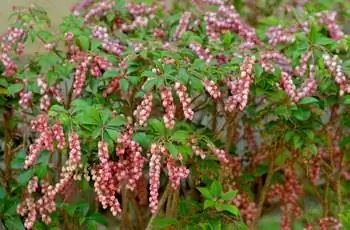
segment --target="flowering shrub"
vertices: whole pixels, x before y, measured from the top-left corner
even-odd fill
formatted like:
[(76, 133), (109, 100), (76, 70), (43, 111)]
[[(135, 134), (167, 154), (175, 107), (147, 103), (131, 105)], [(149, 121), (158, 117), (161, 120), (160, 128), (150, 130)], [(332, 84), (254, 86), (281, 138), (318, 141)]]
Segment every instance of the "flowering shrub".
[[(349, 194), (350, 178), (349, 163), (350, 67), (349, 56), (350, 38), (343, 30), (344, 21), (349, 18), (350, 3), (341, 0), (287, 1), (226, 1), (222, 0), (156, 1), (149, 4), (114, 0), (84, 0), (72, 7), (72, 12), (54, 30), (45, 11), (39, 7), (14, 8), (13, 23), (0, 39), (0, 91), (3, 165), (1, 169), (0, 208), (0, 220), (5, 229), (95, 229), (100, 225), (118, 226), (123, 229), (257, 229), (272, 210), (279, 210), (281, 229), (350, 229)], [(40, 44), (44, 49), (36, 54), (24, 56), (27, 44)]]

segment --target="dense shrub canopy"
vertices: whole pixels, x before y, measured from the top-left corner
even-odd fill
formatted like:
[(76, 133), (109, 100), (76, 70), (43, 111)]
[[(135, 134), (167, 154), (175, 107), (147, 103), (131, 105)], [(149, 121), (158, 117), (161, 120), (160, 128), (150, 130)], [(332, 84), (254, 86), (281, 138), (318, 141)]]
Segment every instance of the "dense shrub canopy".
[[(350, 37), (345, 33), (350, 10), (350, 2), (339, 0), (282, 0), (234, 0), (151, 1), (127, 2), (120, 0), (84, 0), (72, 7), (72, 14), (65, 17), (57, 28), (51, 25), (48, 14), (38, 6), (14, 8), (11, 27), (0, 38), (0, 85), (2, 158), (0, 197), (0, 223), (7, 229), (96, 229), (99, 225), (118, 226), (122, 229), (263, 229), (262, 220), (276, 211), (280, 217), (280, 229), (350, 229), (349, 189), (350, 99), (350, 66), (349, 57)], [(39, 44), (44, 48), (34, 54), (26, 54), (26, 45)]]

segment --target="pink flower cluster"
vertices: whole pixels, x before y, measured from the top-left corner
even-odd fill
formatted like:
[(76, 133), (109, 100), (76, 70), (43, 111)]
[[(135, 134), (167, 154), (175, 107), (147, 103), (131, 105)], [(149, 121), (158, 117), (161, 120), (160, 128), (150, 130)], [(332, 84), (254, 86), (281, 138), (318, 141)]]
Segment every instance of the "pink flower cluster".
[(282, 72), (280, 87), (285, 91), (292, 101), (297, 102), (303, 98), (307, 96), (310, 96), (314, 94), (317, 88), (317, 83), (313, 76), (314, 68), (311, 64), (309, 68), (310, 69), (310, 73), (309, 78), (305, 79), (299, 89), (296, 89), (295, 85), (290, 74), (285, 72)]
[(54, 138), (58, 143), (57, 142), (57, 147), (59, 150), (63, 150), (65, 146), (65, 138), (63, 129), (61, 124), (60, 121), (56, 121), (56, 122), (52, 127), (52, 131)]
[(49, 90), (54, 98), (55, 98), (57, 102), (62, 103), (63, 103), (64, 99), (61, 92), (61, 87), (59, 83), (58, 83), (54, 85), (49, 88)]
[(350, 93), (350, 84), (345, 74), (343, 73), (341, 65), (341, 60), (339, 60), (338, 56), (334, 55), (332, 58), (329, 54), (324, 54), (323, 57), (324, 61), (326, 66), (330, 72), (335, 78), (336, 83), (339, 85), (340, 90), (340, 94), (341, 96), (345, 94), (343, 93)]
[(290, 73), (292, 72), (292, 68), (290, 65), (290, 60), (282, 54), (278, 52), (272, 51), (268, 51), (262, 53), (259, 60), (262, 67), (266, 72), (273, 73), (275, 70), (273, 63), (277, 64), (284, 72)]
[(219, 39), (221, 34), (227, 31), (231, 31), (239, 34), (244, 40), (255, 44), (259, 44), (260, 42), (258, 38), (254, 29), (247, 24), (243, 22), (239, 15), (235, 10), (233, 6), (224, 5), (220, 5), (217, 13), (212, 12), (208, 13), (205, 17), (206, 25), (206, 32), (209, 38), (215, 40)]
[(180, 185), (180, 180), (182, 179), (186, 179), (188, 176), (190, 172), (191, 171), (184, 166), (177, 166), (172, 158), (169, 157), (167, 161), (167, 167), (169, 180), (171, 184), (171, 185), (174, 189), (178, 189)]
[(162, 105), (165, 111), (165, 114), (163, 115), (163, 119), (166, 127), (170, 129), (171, 129), (174, 127), (175, 123), (175, 116), (176, 108), (174, 104), (172, 93), (171, 89), (167, 87), (164, 86), (160, 88), (160, 94), (162, 102)]
[(128, 3), (125, 7), (135, 18), (138, 16), (150, 15), (154, 14), (157, 8), (155, 7), (157, 6), (147, 6), (147, 5), (143, 3), (139, 4), (132, 3)]
[(33, 97), (33, 95), (31, 91), (23, 91), (19, 93), (20, 98), (19, 103), (19, 105), (24, 109), (25, 109), (29, 108), (31, 101)]
[(269, 44), (270, 44), (273, 46), (275, 46), (279, 44), (289, 44), (294, 42), (295, 40), (295, 34), (297, 30), (297, 27), (283, 28), (280, 26), (276, 26), (278, 27), (270, 27), (266, 33), (266, 35), (268, 39)]
[(214, 147), (210, 147), (213, 151), (213, 153), (218, 159), (221, 164), (224, 165), (230, 162), (229, 161), (228, 155), (225, 150), (216, 148)]
[(192, 149), (193, 153), (197, 156), (201, 157), (201, 159), (205, 159), (206, 157), (206, 155), (203, 149), (202, 149), (198, 146), (198, 142), (194, 137), (190, 137), (188, 140), (189, 143)]
[(73, 91), (73, 95), (76, 96), (76, 97), (81, 95), (83, 91), (87, 77), (87, 75), (88, 67), (91, 61), (91, 58), (89, 57), (85, 57), (83, 61), (79, 63), (76, 69), (74, 74)]
[(206, 154), (204, 152), (199, 146), (195, 145), (191, 145), (192, 150), (195, 155), (201, 157), (199, 158), (204, 159), (206, 158)]
[(203, 83), (205, 89), (214, 100), (215, 100), (221, 97), (221, 93), (219, 88), (215, 83), (213, 80), (204, 80)]
[(174, 40), (177, 40), (181, 38), (184, 33), (187, 29), (190, 21), (191, 16), (191, 12), (186, 11), (186, 12), (183, 13), (182, 17), (181, 17), (178, 25), (175, 32), (174, 36)]
[(208, 4), (213, 5), (218, 5), (218, 6), (226, 4), (225, 3), (225, 1), (223, 0), (200, 0)]
[[(58, 182), (54, 185), (42, 185), (41, 191), (43, 194), (36, 202), (32, 196), (27, 197), (22, 203), (17, 206), (17, 212), (22, 216), (26, 216), (25, 221), (25, 227), (30, 230), (33, 226), (38, 214), (40, 214), (41, 218), (44, 223), (49, 224), (51, 220), (50, 214), (56, 210), (56, 204), (55, 199), (57, 194), (61, 192), (70, 184), (74, 174), (74, 172), (78, 167), (81, 159), (80, 144), (78, 137), (76, 133), (72, 133), (69, 138), (69, 145), (70, 149), (69, 156), (68, 160), (63, 168)], [(28, 190), (30, 195), (34, 191), (38, 188), (37, 183), (38, 183), (37, 179), (33, 178), (28, 185)]]
[(164, 37), (165, 33), (164, 30), (163, 30), (159, 28), (155, 28), (154, 30), (153, 28), (152, 34), (153, 36), (160, 39)]
[(230, 90), (232, 96), (229, 96), (225, 103), (225, 110), (229, 112), (232, 112), (237, 108), (242, 111), (246, 106), (248, 102), (248, 97), (250, 89), (250, 85), (252, 84), (254, 76), (253, 75), (253, 65), (255, 62), (255, 56), (249, 56), (245, 57), (243, 62), (241, 66), (240, 67), (241, 74), (239, 79), (236, 79), (228, 82), (228, 86)]
[(118, 89), (119, 89), (119, 82), (121, 79), (122, 78), (118, 76), (116, 77), (115, 77), (109, 82), (107, 86), (103, 92), (103, 97), (106, 97)]
[(48, 111), (49, 108), (51, 104), (51, 101), (49, 95), (50, 94), (60, 103), (64, 102), (63, 101), (63, 97), (61, 93), (61, 88), (58, 82), (57, 84), (56, 84), (50, 87), (48, 85), (43, 77), (39, 77), (38, 79), (37, 77), (37, 83), (40, 89), (40, 94), (43, 95), (40, 99), (40, 109), (43, 111)]
[(282, 72), (281, 77), (280, 87), (283, 89), (292, 100), (296, 97), (296, 88), (294, 83), (290, 74), (286, 72)]
[(161, 165), (161, 158), (160, 151), (161, 153), (161, 148), (160, 146), (156, 144), (152, 144), (151, 146), (150, 153), (151, 151), (151, 156), (149, 164), (149, 177), (150, 191), (149, 202), (149, 206), (151, 210), (151, 213), (156, 213), (158, 209), (158, 201), (160, 181)]
[(189, 48), (197, 55), (199, 59), (204, 60), (206, 63), (210, 63), (213, 58), (213, 57), (210, 53), (209, 49), (206, 49), (202, 48), (200, 44), (193, 42), (191, 44), (190, 42)]
[(80, 12), (87, 9), (88, 8), (94, 3), (94, 0), (82, 0), (82, 1), (76, 4), (69, 10), (74, 13), (72, 14), (76, 16), (80, 15)]
[(228, 160), (226, 162), (225, 159), (219, 160), (221, 164), (221, 170), (222, 176), (223, 174), (225, 178), (230, 179), (239, 177), (241, 174), (242, 167), (241, 158), (238, 156), (234, 156), (228, 155), (225, 151), (225, 157), (223, 150), (221, 150), (221, 157), (224, 157)]
[(57, 120), (56, 124), (51, 127), (49, 127), (48, 123), (48, 119), (47, 115), (42, 114), (37, 116), (36, 118), (31, 121), (32, 129), (40, 134), (37, 139), (35, 139), (34, 143), (29, 146), (29, 153), (26, 158), (24, 165), (24, 169), (30, 167), (34, 164), (36, 159), (39, 155), (40, 151), (43, 150), (54, 151), (54, 139), (58, 142), (57, 146), (59, 149), (63, 149), (65, 145), (65, 139), (61, 123)]
[(132, 140), (133, 128), (128, 128), (117, 141), (118, 145), (116, 148), (116, 152), (118, 155), (123, 157), (115, 164), (114, 169), (117, 173), (118, 184), (125, 184), (127, 189), (134, 191), (136, 186), (137, 181), (141, 178), (143, 169), (146, 159), (142, 155), (142, 149), (140, 145), (136, 142)]
[(33, 120), (31, 122), (33, 130), (40, 133), (38, 138), (36, 139), (35, 139), (34, 143), (29, 146), (29, 153), (26, 157), (25, 161), (24, 166), (25, 169), (32, 166), (35, 162), (36, 158), (38, 157), (41, 150), (44, 150), (53, 151), (54, 148), (53, 143), (53, 138), (51, 129), (48, 126), (48, 119), (47, 115), (39, 115), (38, 117)]
[(50, 98), (48, 94), (44, 94), (40, 99), (40, 109), (45, 112), (47, 112), (51, 104), (51, 102)]
[(92, 60), (90, 70), (91, 75), (95, 77), (99, 77), (102, 75), (102, 71), (108, 70), (112, 68), (112, 63), (105, 58), (99, 56), (95, 56)]
[(107, 12), (113, 8), (114, 4), (114, 3), (109, 0), (104, 1), (100, 2), (99, 2), (94, 5), (86, 15), (85, 14), (84, 21), (85, 23), (89, 23), (93, 17), (94, 18), (100, 17), (107, 14)]
[(25, 198), (23, 202), (17, 206), (17, 213), (21, 216), (27, 216), (24, 222), (24, 227), (27, 229), (32, 229), (33, 226), (36, 220), (37, 214), (36, 205), (35, 201), (33, 197), (29, 196), (30, 197)]
[(22, 39), (25, 34), (25, 32), (23, 29), (19, 28), (9, 28), (6, 34), (2, 35), (1, 38), (1, 50), (6, 53), (10, 52), (14, 45), (15, 45)]
[(285, 230), (289, 230), (291, 228), (293, 216), (296, 217), (300, 217), (301, 213), (301, 208), (298, 202), (299, 198), (304, 194), (302, 186), (299, 182), (294, 170), (292, 166), (290, 166), (284, 169), (285, 179), (285, 185), (278, 184), (274, 185), (268, 193), (267, 197), (270, 202), (278, 198), (279, 198), (282, 206), (281, 207), (282, 212), (281, 229)]
[(114, 174), (111, 160), (109, 162), (108, 146), (106, 142), (99, 141), (98, 146), (98, 155), (100, 160), (100, 164), (92, 171), (92, 175), (94, 182), (94, 189), (97, 195), (97, 199), (102, 205), (105, 210), (109, 206), (111, 211), (114, 216), (121, 212), (121, 208), (118, 199), (114, 196), (117, 191), (117, 186), (115, 182)]
[(152, 5), (148, 6), (147, 5), (142, 3), (138, 4), (129, 3), (126, 5), (126, 9), (133, 15), (133, 19), (134, 19), (131, 24), (127, 24), (125, 23), (121, 24), (121, 30), (125, 32), (129, 32), (134, 30), (140, 27), (145, 27), (148, 25), (149, 21), (150, 18), (154, 18), (154, 14), (157, 9), (157, 7)]
[(38, 179), (35, 175), (28, 183), (27, 188), (28, 193), (30, 194), (36, 192), (38, 188)]
[(117, 56), (121, 56), (125, 49), (125, 47), (121, 44), (119, 40), (115, 39), (112, 39), (109, 35), (107, 31), (107, 28), (98, 26), (94, 26), (92, 30), (93, 37), (101, 41), (102, 43), (102, 48), (107, 52), (109, 52)]
[(240, 210), (240, 214), (244, 220), (248, 225), (252, 224), (255, 218), (256, 218), (257, 210), (256, 204), (250, 200), (247, 194), (243, 193), (241, 194), (237, 194), (237, 196), (235, 196), (231, 202)]
[(174, 87), (178, 96), (183, 109), (184, 115), (186, 119), (191, 120), (193, 119), (194, 113), (190, 106), (191, 102), (191, 100), (187, 92), (187, 91), (186, 87), (182, 84), (178, 82), (176, 82)]
[(4, 66), (5, 68), (5, 76), (9, 76), (10, 77), (14, 75), (16, 73), (18, 68), (16, 63), (11, 59), (7, 53), (0, 53), (0, 60)]
[(16, 53), (19, 55), (23, 53), (23, 49), (24, 47), (21, 41), (25, 35), (25, 31), (23, 29), (17, 28), (9, 28), (7, 32), (3, 35), (0, 38), (1, 38), (0, 45), (0, 62), (4, 65), (5, 69), (5, 73), (4, 71), (5, 76), (9, 76), (10, 77), (14, 75), (17, 71), (17, 64), (10, 58), (9, 54), (16, 44), (17, 44)]
[(307, 96), (312, 96), (316, 91), (317, 87), (317, 83), (314, 77), (313, 76), (313, 66), (310, 66), (310, 73), (309, 78), (305, 79), (301, 86), (300, 87), (296, 92), (296, 95), (294, 99), (292, 99), (296, 102)]
[(343, 227), (342, 226), (339, 220), (334, 217), (324, 217), (320, 219), (319, 224), (319, 229), (322, 230), (328, 230), (330, 229), (335, 230), (339, 230)]
[(317, 184), (317, 183), (320, 178), (320, 172), (321, 166), (320, 168), (321, 162), (321, 158), (319, 156), (315, 156), (308, 160), (307, 163), (310, 166), (307, 168), (308, 172), (308, 176), (313, 184)]
[(148, 92), (145, 96), (140, 105), (139, 104), (134, 112), (134, 116), (136, 117), (137, 121), (140, 126), (145, 126), (148, 119), (150, 115), (152, 110), (153, 100), (153, 94), (152, 92)]
[(294, 73), (297, 76), (303, 76), (305, 73), (307, 69), (307, 64), (312, 54), (311, 52), (307, 52), (305, 53), (301, 56), (299, 65), (295, 68)]
[(323, 11), (325, 12), (320, 12), (315, 15), (318, 17), (320, 24), (324, 25), (328, 31), (329, 35), (332, 39), (339, 40), (343, 38), (344, 37), (344, 33), (343, 32), (339, 26), (336, 21), (337, 12), (333, 11)]

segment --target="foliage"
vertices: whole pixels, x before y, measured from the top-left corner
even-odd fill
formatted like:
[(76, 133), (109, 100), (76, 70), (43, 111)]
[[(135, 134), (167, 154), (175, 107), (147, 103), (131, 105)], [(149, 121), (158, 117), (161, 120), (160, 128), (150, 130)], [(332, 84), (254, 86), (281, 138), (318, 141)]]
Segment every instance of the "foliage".
[[(1, 150), (2, 156), (0, 198), (0, 223), (7, 229), (96, 229), (100, 226), (118, 226), (123, 229), (258, 229), (261, 220), (277, 209), (281, 216), (280, 229), (290, 229), (302, 226), (306, 229), (338, 229), (349, 226), (349, 164), (350, 88), (349, 37), (341, 29), (349, 17), (350, 3), (340, 0), (286, 1), (225, 1), (219, 0), (126, 2), (122, 0), (84, 0), (72, 7), (72, 14), (64, 18), (58, 27), (53, 29), (48, 14), (38, 6), (14, 8), (11, 27), (1, 38), (0, 57)], [(26, 45), (39, 44), (43, 49), (36, 53), (24, 56)]]

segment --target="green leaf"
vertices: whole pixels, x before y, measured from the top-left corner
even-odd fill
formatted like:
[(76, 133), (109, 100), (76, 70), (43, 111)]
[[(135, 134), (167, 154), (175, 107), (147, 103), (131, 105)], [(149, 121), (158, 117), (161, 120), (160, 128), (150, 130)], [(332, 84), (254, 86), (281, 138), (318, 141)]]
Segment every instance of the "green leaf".
[(311, 104), (318, 103), (318, 100), (316, 98), (312, 97), (304, 97), (298, 104), (302, 105), (305, 104)]
[(111, 115), (111, 111), (107, 110), (103, 110), (101, 111), (100, 112), (100, 118), (102, 122), (102, 125), (105, 125), (108, 120), (109, 119)]
[(38, 164), (48, 165), (50, 156), (50, 152), (46, 150), (41, 150), (40, 152), (40, 156), (37, 161)]
[(106, 226), (108, 225), (108, 222), (105, 216), (97, 212), (93, 212), (95, 213), (89, 214), (86, 218), (86, 220), (93, 221), (99, 224)]
[(138, 132), (134, 134), (133, 139), (137, 142), (144, 148), (149, 148), (147, 147), (151, 144), (152, 138), (150, 136), (143, 132)]
[(40, 31), (38, 31), (37, 34), (39, 36), (47, 43), (48, 43), (54, 40), (54, 37), (52, 33), (48, 31), (44, 30)]
[(166, 146), (173, 158), (176, 158), (178, 153), (178, 151), (176, 147), (173, 143), (166, 143)]
[(316, 38), (315, 44), (320, 45), (328, 45), (333, 43), (335, 42), (331, 39), (326, 37), (320, 36)]
[(211, 208), (209, 207), (214, 207), (215, 205), (215, 201), (213, 200), (205, 200), (204, 203), (203, 207), (205, 208), (203, 209)]
[(311, 111), (304, 109), (299, 108), (295, 111), (293, 111), (293, 115), (297, 120), (304, 121), (309, 119), (311, 115)]
[(255, 176), (259, 177), (265, 174), (266, 174), (267, 170), (268, 170), (268, 166), (265, 164), (259, 164), (256, 168), (255, 172)]
[(214, 196), (218, 196), (221, 195), (222, 191), (222, 186), (218, 181), (214, 181), (211, 185), (210, 189), (210, 193)]
[(41, 165), (37, 165), (35, 168), (35, 175), (40, 179), (44, 178), (48, 171), (48, 167), (49, 166), (45, 165), (39, 164)]
[(31, 169), (24, 171), (19, 175), (18, 180), (19, 184), (24, 185), (28, 184), (27, 183), (33, 175), (33, 170)]
[(344, 102), (343, 103), (347, 105), (349, 105), (350, 103), (350, 95), (346, 95), (342, 98), (344, 98)]
[(69, 216), (73, 217), (78, 207), (76, 204), (66, 204), (63, 206), (65, 211), (67, 212)]
[(262, 67), (260, 66), (262, 65), (256, 64), (254, 66), (254, 72), (256, 77), (260, 77), (262, 75), (263, 71)]
[(314, 132), (311, 130), (305, 130), (303, 131), (310, 140), (314, 140), (315, 136)]
[(25, 229), (20, 218), (17, 216), (9, 218), (4, 221), (4, 224), (7, 230), (25, 230)]
[(171, 139), (175, 141), (176, 141), (183, 143), (187, 141), (186, 140), (188, 136), (189, 135), (187, 131), (179, 130), (177, 131), (172, 135)]
[(299, 135), (295, 134), (293, 137), (292, 141), (294, 149), (298, 149), (302, 146), (304, 142), (303, 140)]
[(10, 95), (14, 95), (16, 93), (20, 92), (23, 88), (24, 87), (23, 84), (17, 83), (15, 84), (11, 84), (7, 89), (7, 93)]
[(58, 56), (56, 54), (52, 53), (47, 53), (49, 54), (42, 54), (39, 58), (39, 65), (44, 69), (46, 69), (53, 65), (57, 64), (60, 60)]
[(201, 91), (203, 88), (202, 82), (198, 79), (196, 77), (192, 77), (190, 78), (191, 80), (191, 86), (192, 86), (194, 90), (199, 91)]
[(178, 222), (175, 218), (167, 217), (156, 217), (154, 221), (153, 222), (153, 227), (162, 228), (168, 227), (171, 226), (175, 226), (179, 223)]
[(154, 86), (155, 84), (156, 86), (157, 80), (158, 82), (157, 78), (150, 78), (152, 79), (148, 79), (143, 86), (144, 87), (142, 87), (145, 92), (147, 92), (151, 90)]
[(59, 105), (54, 105), (50, 107), (50, 111), (54, 111), (58, 113), (67, 113), (67, 111), (63, 106)]
[(280, 166), (284, 164), (284, 163), (288, 158), (287, 154), (282, 153), (281, 152), (275, 160), (276, 165)]
[(117, 116), (119, 117), (114, 118), (108, 122), (107, 127), (119, 127), (125, 124), (126, 122), (126, 118), (122, 116)]
[(119, 138), (120, 134), (120, 132), (114, 129), (111, 129), (107, 128), (106, 131), (109, 137), (114, 141), (115, 141)]
[(162, 135), (165, 133), (165, 127), (163, 123), (159, 120), (155, 119), (149, 119), (148, 124), (149, 122), (150, 127), (159, 134)]
[(238, 208), (236, 206), (227, 204), (223, 204), (217, 203), (216, 206), (216, 208), (220, 210), (220, 209), (228, 212), (236, 216), (239, 216), (240, 213)]
[(233, 191), (227, 192), (221, 195), (221, 198), (225, 201), (231, 200), (231, 199), (237, 195), (238, 191), (239, 190), (235, 190)]
[(86, 225), (87, 229), (88, 230), (97, 230), (97, 223), (94, 221), (86, 221), (85, 227)]
[(309, 144), (307, 147), (313, 155), (317, 155), (318, 151), (318, 149), (316, 145), (317, 144)]
[(197, 188), (203, 196), (204, 198), (211, 199), (213, 197), (211, 193), (208, 188), (204, 187), (199, 187)]
[(318, 33), (317, 35), (317, 28), (315, 24), (316, 23), (311, 23), (309, 37), (310, 42), (314, 44), (316, 40), (319, 35)]
[(86, 36), (82, 35), (78, 37), (78, 43), (81, 48), (85, 51), (88, 51), (90, 46), (90, 39)]
[(108, 79), (113, 78), (119, 76), (119, 72), (115, 70), (108, 70), (104, 72), (102, 76), (102, 79)]
[(119, 83), (120, 83), (121, 90), (124, 92), (127, 92), (129, 88), (129, 82), (125, 79), (121, 79)]
[(6, 193), (4, 189), (5, 188), (0, 187), (0, 199), (3, 199), (5, 197)]
[(187, 72), (184, 68), (181, 68), (179, 71), (178, 77), (182, 83), (186, 84), (188, 82), (189, 78), (189, 76)]
[(77, 212), (81, 214), (79, 215), (86, 216), (89, 210), (89, 204), (87, 203), (78, 203), (77, 206)]
[(26, 150), (22, 149), (20, 151), (16, 153), (16, 157), (15, 158), (11, 163), (11, 168), (16, 169), (23, 169), (24, 164), (25, 160), (25, 151)]

